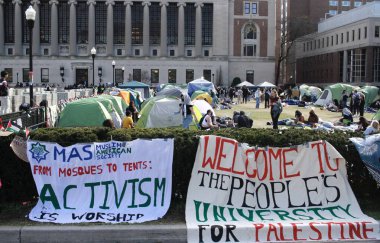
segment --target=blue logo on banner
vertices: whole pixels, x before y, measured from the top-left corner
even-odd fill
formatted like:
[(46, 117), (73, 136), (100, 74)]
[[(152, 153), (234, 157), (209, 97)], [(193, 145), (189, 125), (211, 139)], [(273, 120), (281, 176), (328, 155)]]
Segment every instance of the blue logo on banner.
[(31, 145), (32, 148), (28, 151), (32, 153), (32, 158), (36, 160), (39, 164), (41, 160), (46, 160), (46, 156), (49, 152), (46, 150), (46, 146), (41, 144), (38, 142)]

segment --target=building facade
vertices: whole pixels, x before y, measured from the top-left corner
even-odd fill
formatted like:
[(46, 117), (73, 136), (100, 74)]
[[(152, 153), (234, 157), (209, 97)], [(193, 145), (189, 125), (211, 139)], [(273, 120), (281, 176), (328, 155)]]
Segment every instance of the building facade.
[[(186, 83), (202, 76), (218, 85), (229, 85), (234, 77), (257, 83), (267, 80), (272, 81), (274, 77), (276, 21), (276, 0), (245, 0), (174, 1), (86, 0), (14, 0), (10, 1), (0, 0), (0, 33), (5, 33), (0, 38), (0, 70), (6, 69), (10, 74), (11, 85), (21, 82), (28, 82), (29, 62), (29, 42), (32, 37), (33, 70), (35, 84), (57, 84), (61, 86), (80, 84), (91, 86), (106, 83), (112, 83), (115, 76), (115, 83), (131, 80), (142, 81), (156, 86), (161, 83)], [(30, 38), (25, 13), (30, 4), (37, 12), (32, 36)], [(96, 51), (93, 67), (91, 51), (94, 46)]]
[[(291, 42), (301, 36), (313, 33), (318, 31), (318, 23), (323, 20), (359, 7), (373, 1), (374, 0), (317, 0), (319, 1), (311, 0), (282, 0), (287, 2), (284, 7), (287, 11), (286, 19), (287, 27), (290, 31), (289, 40)], [(300, 81), (295, 79), (296, 71), (295, 48), (291, 48), (288, 54), (288, 58), (286, 60), (286, 64), (283, 65), (283, 74), (284, 82), (295, 83)]]
[(318, 32), (303, 37), (297, 42), (296, 57), (297, 61), (296, 72), (297, 80), (301, 83), (309, 83), (319, 85), (327, 85), (335, 83), (349, 83), (361, 86), (367, 84), (378, 86), (380, 85), (380, 2), (376, 1), (327, 19), (321, 22), (318, 26)]

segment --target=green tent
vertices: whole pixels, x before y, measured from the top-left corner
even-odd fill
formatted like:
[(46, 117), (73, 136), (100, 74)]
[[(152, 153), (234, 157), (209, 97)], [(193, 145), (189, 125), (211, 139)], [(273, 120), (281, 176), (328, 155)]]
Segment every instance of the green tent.
[(322, 90), (319, 88), (314, 86), (310, 86), (303, 84), (299, 87), (299, 100), (303, 100), (301, 99), (305, 96), (311, 97), (313, 101), (313, 99), (318, 99), (322, 93)]
[(359, 87), (346, 84), (342, 84), (338, 83), (340, 84), (336, 84), (328, 86), (323, 92), (319, 98), (314, 104), (316, 105), (323, 106), (328, 104), (332, 102), (336, 99), (336, 100), (340, 101), (340, 98), (341, 100), (343, 90), (346, 90), (346, 93), (349, 95), (352, 91), (356, 90), (360, 90), (360, 88)]
[(59, 113), (58, 127), (87, 127), (102, 126), (104, 120), (108, 119), (112, 119), (112, 118), (106, 107), (100, 102), (95, 99), (91, 98), (83, 99), (68, 103), (60, 114)]
[(111, 101), (113, 106), (120, 117), (124, 117), (126, 109), (128, 106), (124, 100), (121, 97), (117, 96), (107, 95), (106, 94), (98, 96), (99, 98), (106, 99)]
[(378, 88), (374, 86), (366, 86), (362, 87), (362, 90), (365, 94), (365, 104), (366, 106), (370, 106), (372, 103), (376, 101), (380, 98), (379, 93), (379, 88)]

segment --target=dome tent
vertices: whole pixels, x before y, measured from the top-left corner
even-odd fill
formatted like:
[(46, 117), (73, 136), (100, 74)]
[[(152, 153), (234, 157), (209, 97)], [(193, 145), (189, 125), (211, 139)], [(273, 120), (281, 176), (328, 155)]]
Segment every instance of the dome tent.
[(216, 95), (216, 90), (213, 83), (212, 82), (205, 80), (202, 76), (202, 78), (194, 80), (188, 83), (188, 93), (190, 97), (191, 97), (194, 92), (198, 90), (200, 90), (210, 93), (208, 92), (213, 91)]

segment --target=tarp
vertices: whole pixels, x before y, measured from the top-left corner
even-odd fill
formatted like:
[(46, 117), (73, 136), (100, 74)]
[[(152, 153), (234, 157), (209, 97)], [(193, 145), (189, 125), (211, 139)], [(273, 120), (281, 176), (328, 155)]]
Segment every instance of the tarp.
[(367, 107), (371, 105), (371, 104), (379, 99), (380, 99), (379, 92), (379, 88), (374, 86), (365, 86), (360, 89), (365, 92), (365, 106)]
[(192, 101), (197, 100), (204, 100), (206, 99), (209, 104), (212, 104), (212, 98), (209, 93), (206, 92), (201, 90), (198, 90), (196, 91), (192, 94), (191, 99)]
[(102, 126), (104, 120), (108, 119), (112, 119), (109, 111), (113, 111), (107, 107), (107, 108), (100, 102), (95, 99), (87, 98), (67, 103), (65, 107), (59, 115), (59, 118), (57, 127), (87, 127)]
[(188, 83), (188, 93), (190, 97), (191, 97), (194, 92), (198, 90), (200, 90), (210, 93), (208, 92), (213, 91), (216, 95), (216, 91), (214, 86), (213, 83), (202, 78), (198, 79), (197, 79)]
[(251, 87), (255, 87), (255, 85), (247, 81), (244, 81), (239, 84), (235, 86), (238, 87), (244, 87), (242, 86)]
[(371, 135), (364, 139), (362, 138), (350, 138), (350, 139), (354, 144), (363, 162), (373, 177), (377, 182), (379, 185), (380, 183), (380, 134), (373, 134), (375, 135)]
[(128, 89), (128, 88), (133, 90), (140, 91), (142, 94), (142, 98), (145, 99), (149, 98), (150, 96), (149, 90), (150, 86), (141, 82), (135, 81), (129, 81), (131, 82), (126, 82), (122, 84), (119, 84), (118, 87), (122, 89)]
[(174, 127), (178, 127), (182, 126), (182, 117), (179, 111), (180, 100), (176, 98), (161, 96), (157, 96), (152, 98), (145, 102), (140, 114), (141, 115), (135, 127), (144, 128), (155, 128)]
[(186, 218), (188, 242), (270, 242), (279, 241), (286, 242), (301, 241), (352, 240), (380, 239), (378, 222), (374, 219), (363, 214), (347, 179), (346, 161), (332, 145), (324, 141), (317, 141), (302, 145), (281, 148), (271, 147), (251, 147), (246, 144), (242, 144), (233, 139), (215, 136), (201, 136), (200, 139), (186, 198)]
[(73, 223), (94, 222), (117, 223), (137, 223), (160, 219), (165, 215), (170, 205), (172, 186), (172, 166), (174, 146), (174, 139), (139, 139), (132, 141), (113, 141), (98, 143), (85, 143), (77, 144), (67, 147), (63, 147), (55, 143), (28, 140), (27, 149), (31, 169), (39, 197), (37, 203), (28, 216), (30, 220), (41, 222), (58, 223)]
[(343, 90), (346, 90), (347, 95), (349, 95), (352, 91), (356, 90), (360, 90), (360, 88), (359, 87), (346, 84), (342, 84), (338, 83), (340, 84), (336, 84), (328, 86), (323, 92), (319, 98), (314, 104), (319, 106), (323, 106), (328, 104), (332, 102), (336, 99), (339, 102), (341, 99)]
[(256, 86), (259, 87), (264, 87), (262, 88), (269, 87), (277, 87), (275, 85), (269, 82), (265, 81)]

